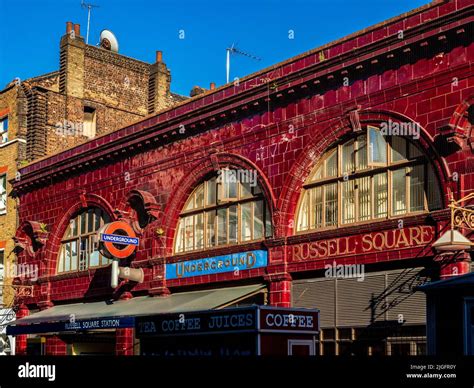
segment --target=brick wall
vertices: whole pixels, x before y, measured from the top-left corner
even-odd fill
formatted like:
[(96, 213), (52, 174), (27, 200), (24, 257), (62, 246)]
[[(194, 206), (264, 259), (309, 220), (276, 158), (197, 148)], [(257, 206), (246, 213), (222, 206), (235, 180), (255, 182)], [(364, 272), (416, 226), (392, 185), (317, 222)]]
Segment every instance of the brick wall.
[[(270, 281), (271, 303), (288, 306), (290, 293), (286, 252), (280, 245), (290, 244), (294, 231), (291, 227), (303, 182), (324, 151), (354, 131), (357, 119), (364, 125), (390, 119), (418, 122), (423, 129), (419, 144), (433, 162), (439, 177), (445, 206), (449, 187), (457, 197), (474, 189), (473, 127), (465, 121), (467, 106), (472, 106), (474, 47), (461, 0), (430, 6), (408, 16), (378, 26), (301, 56), (242, 80), (239, 87), (226, 86), (199, 96), (173, 109), (24, 168), (24, 179), (18, 184), (21, 200), (20, 219), (47, 223), (50, 232), (48, 243), (33, 257), (20, 259), (41, 265), (43, 279), (51, 284), (48, 297), (53, 301), (111, 295), (107, 268), (71, 275), (55, 275), (59, 244), (70, 217), (81, 209), (81, 194), (88, 203), (111, 211), (118, 208), (127, 212), (126, 196), (133, 189), (149, 191), (161, 210), (158, 218), (143, 231), (140, 248), (132, 264), (145, 270), (145, 283), (133, 286), (133, 291), (143, 292), (150, 288), (165, 286), (175, 290), (180, 287), (225, 282), (232, 285), (239, 281)], [(258, 248), (269, 249), (270, 265), (265, 269), (242, 271), (237, 277), (233, 274), (208, 275), (165, 282), (156, 279), (164, 270), (164, 261), (182, 260), (172, 254), (173, 238), (179, 213), (187, 197), (206, 175), (225, 165), (257, 169), (260, 181), (274, 216), (275, 237), (264, 244), (253, 244), (243, 247), (219, 249), (201, 254), (212, 255)], [(413, 258), (413, 252), (408, 251), (367, 254), (363, 259), (369, 264)], [(450, 122), (458, 123), (449, 139), (460, 138), (458, 146), (443, 142), (443, 131)], [(293, 265), (291, 272), (322, 269), (326, 261), (309, 264)], [(370, 230), (396, 226), (396, 219), (364, 227)], [(396, 33), (399, 28), (407, 29), (407, 41), (397, 42)], [(440, 228), (448, 221), (446, 212), (437, 215)], [(406, 223), (423, 224), (425, 219), (407, 217)], [(344, 233), (360, 233), (361, 226), (347, 228)], [(166, 234), (159, 238), (154, 231), (162, 227)], [(34, 306), (44, 296), (27, 300)], [(346, 73), (350, 80), (346, 87), (342, 81)], [(455, 171), (462, 180), (452, 180)], [(191, 253), (186, 260), (200, 256)], [(177, 131), (184, 124), (185, 134)]]

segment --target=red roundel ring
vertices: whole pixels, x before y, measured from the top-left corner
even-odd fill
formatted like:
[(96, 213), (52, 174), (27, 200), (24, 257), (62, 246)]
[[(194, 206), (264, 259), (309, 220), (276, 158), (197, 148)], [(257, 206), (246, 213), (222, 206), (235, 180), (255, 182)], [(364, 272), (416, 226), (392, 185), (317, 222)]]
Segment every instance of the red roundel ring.
[[(133, 229), (127, 222), (121, 221), (115, 221), (105, 225), (98, 231), (99, 235), (99, 239), (101, 234), (114, 234), (118, 231), (124, 232), (123, 236), (134, 238), (136, 238), (136, 235)], [(136, 246), (131, 244), (127, 245), (123, 245), (123, 249), (117, 248), (113, 242), (101, 242), (102, 246), (106, 252), (104, 252), (106, 256), (110, 256), (114, 258), (124, 259), (130, 256), (135, 250)]]

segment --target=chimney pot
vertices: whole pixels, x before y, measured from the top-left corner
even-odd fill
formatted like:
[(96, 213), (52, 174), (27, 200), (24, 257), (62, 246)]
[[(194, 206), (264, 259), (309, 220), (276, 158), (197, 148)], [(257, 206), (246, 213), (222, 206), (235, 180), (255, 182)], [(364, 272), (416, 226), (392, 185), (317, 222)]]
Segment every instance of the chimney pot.
[(74, 24), (74, 32), (75, 36), (80, 36), (80, 24)]
[(216, 83), (212, 82), (210, 84), (210, 90), (214, 90), (215, 88), (215, 84)]
[(71, 22), (66, 22), (66, 34), (68, 34), (72, 31), (73, 27), (73, 23)]
[(156, 51), (156, 63), (161, 63), (162, 61), (162, 51)]

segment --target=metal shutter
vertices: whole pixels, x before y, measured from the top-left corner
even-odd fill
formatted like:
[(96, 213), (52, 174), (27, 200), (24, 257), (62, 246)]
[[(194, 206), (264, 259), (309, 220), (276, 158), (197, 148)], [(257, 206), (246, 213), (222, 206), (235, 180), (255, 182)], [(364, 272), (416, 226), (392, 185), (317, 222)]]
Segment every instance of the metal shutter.
[(334, 327), (335, 323), (335, 283), (334, 279), (310, 279), (312, 280), (297, 281), (293, 282), (292, 291), (292, 307), (312, 308), (316, 308), (320, 309), (321, 327)]
[(377, 321), (384, 320), (384, 315), (380, 316), (380, 307), (383, 303), (383, 295), (385, 284), (385, 276), (381, 274), (379, 275), (366, 275), (364, 281), (359, 281), (355, 278), (351, 279), (337, 279), (337, 326), (343, 327), (346, 326), (365, 326), (370, 324), (372, 320)]
[(387, 320), (397, 320), (401, 313), (406, 324), (422, 324), (426, 322), (426, 298), (424, 292), (415, 292), (413, 288), (430, 280), (422, 273), (420, 268), (414, 268), (396, 273), (387, 273), (387, 285), (386, 289), (387, 311)]

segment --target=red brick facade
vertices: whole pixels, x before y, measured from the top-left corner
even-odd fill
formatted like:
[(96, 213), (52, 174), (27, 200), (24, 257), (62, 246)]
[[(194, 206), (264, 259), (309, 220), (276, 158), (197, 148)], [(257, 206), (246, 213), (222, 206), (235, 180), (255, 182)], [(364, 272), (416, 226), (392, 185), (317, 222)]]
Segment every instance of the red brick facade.
[[(299, 261), (294, 258), (293, 244), (376, 232), (397, 228), (398, 218), (302, 234), (294, 233), (295, 215), (303, 184), (322, 154), (337, 141), (368, 125), (377, 125), (387, 120), (417, 122), (421, 127), (420, 146), (433, 163), (441, 186), (444, 208), (430, 215), (435, 234), (444, 229), (449, 221), (448, 187), (457, 199), (474, 190), (474, 130), (471, 124), (474, 93), (474, 45), (472, 41), (473, 8), (469, 1), (455, 0), (437, 2), (294, 58), (241, 80), (200, 95), (162, 113), (30, 165), (21, 170), (22, 180), (14, 185), (20, 200), (20, 220), (46, 223), (48, 232), (44, 245), (31, 254), (23, 250), (19, 255), (19, 261), (40, 265), (40, 279), (35, 285), (34, 297), (22, 301), (31, 309), (37, 309), (40, 304), (117, 297), (123, 293), (160, 295), (212, 285), (217, 287), (262, 281), (268, 285), (270, 305), (290, 307), (292, 278), (324, 268), (333, 258)], [(273, 236), (264, 241), (188, 254), (173, 255), (173, 243), (180, 211), (193, 189), (211, 173), (225, 166), (256, 171), (272, 216)], [(116, 290), (110, 289), (108, 267), (71, 274), (56, 274), (57, 257), (61, 239), (72, 216), (86, 206), (99, 206), (115, 220), (120, 216), (134, 218), (135, 214), (127, 201), (134, 189), (146, 193), (143, 201), (154, 220), (139, 232), (140, 246), (130, 265), (144, 269), (145, 281), (141, 284), (122, 282)], [(268, 249), (268, 267), (245, 271), (165, 280), (165, 263), (251, 250)], [(361, 257), (340, 255), (336, 261), (341, 264), (362, 263), (367, 265), (411, 260), (421, 256), (432, 262), (436, 256), (429, 247), (373, 251)], [(133, 329), (121, 329), (117, 332), (116, 353), (133, 354)], [(405, 227), (425, 225), (428, 217), (424, 215), (402, 217)], [(54, 341), (47, 344), (48, 351), (61, 353), (64, 348)], [(469, 270), (467, 255), (461, 264), (454, 263), (462, 273)], [(17, 237), (25, 234), (20, 230)]]

